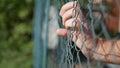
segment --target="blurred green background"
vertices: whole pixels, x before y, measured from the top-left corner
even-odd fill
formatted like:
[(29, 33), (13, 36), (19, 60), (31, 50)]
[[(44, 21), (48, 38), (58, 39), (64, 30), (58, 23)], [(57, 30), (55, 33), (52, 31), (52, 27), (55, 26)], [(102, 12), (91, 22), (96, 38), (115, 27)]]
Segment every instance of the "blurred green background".
[(32, 31), (33, 13), (33, 9), (34, 5), (33, 7), (34, 1), (32, 0), (0, 0), (0, 68), (32, 68), (33, 64), (32, 54), (33, 50), (32, 50), (33, 48), (32, 33), (33, 29)]

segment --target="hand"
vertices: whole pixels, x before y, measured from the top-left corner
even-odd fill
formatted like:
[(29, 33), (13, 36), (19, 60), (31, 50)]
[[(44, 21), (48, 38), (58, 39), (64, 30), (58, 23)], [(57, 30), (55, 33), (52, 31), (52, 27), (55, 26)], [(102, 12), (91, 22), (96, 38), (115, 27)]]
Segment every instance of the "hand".
[[(79, 12), (80, 10), (79, 4), (76, 9), (73, 10), (73, 4), (76, 4), (76, 2), (70, 2), (68, 3), (62, 6), (64, 7), (61, 8), (60, 15), (62, 18), (62, 23), (65, 27), (66, 28), (61, 28), (57, 30), (57, 34), (60, 36), (65, 37), (67, 37), (68, 33), (70, 28), (75, 27), (76, 27), (75, 31), (74, 32), (72, 35), (73, 35), (73, 38), (72, 39), (81, 50), (83, 53), (84, 55), (86, 53), (85, 49), (82, 49), (82, 44), (83, 34), (86, 40), (85, 45), (85, 47), (90, 50), (93, 48), (91, 37), (91, 31), (89, 27), (90, 27), (88, 23), (85, 21), (83, 23), (80, 22), (82, 22), (82, 18), (80, 17), (82, 17)], [(79, 15), (77, 16), (76, 14), (76, 17), (74, 18), (72, 18), (72, 13), (73, 15), (74, 10), (77, 10), (74, 12)], [(83, 26), (83, 32), (80, 32), (80, 27), (82, 23)], [(72, 22), (75, 20), (76, 18), (76, 22)], [(76, 23), (76, 26), (75, 25)], [(88, 44), (90, 45), (87, 45)]]
[[(81, 16), (76, 17), (76, 20), (78, 21), (74, 22), (73, 23), (74, 18), (72, 18), (73, 10), (73, 3), (75, 2), (70, 2), (64, 5), (63, 6), (60, 12), (60, 16), (62, 16), (62, 22), (65, 27), (66, 28), (61, 28), (57, 30), (57, 34), (60, 36), (65, 37), (67, 37), (68, 33), (70, 28), (75, 27), (77, 27), (77, 30), (76, 28), (73, 34), (72, 33), (73, 37), (72, 39), (76, 44), (79, 49), (80, 47), (80, 49), (84, 55), (88, 58), (89, 57), (90, 59), (102, 61), (110, 63), (119, 63), (120, 65), (120, 57), (118, 57), (120, 55), (119, 47), (118, 43), (119, 45), (120, 41), (119, 40), (115, 40), (114, 43), (114, 45), (111, 41), (111, 40), (104, 39), (102, 38), (98, 38), (96, 42), (94, 42), (96, 41), (92, 39), (92, 33), (89, 25), (85, 20), (82, 24), (83, 28), (83, 32), (81, 32), (79, 28), (81, 25), (81, 18), (82, 20)], [(112, 46), (114, 46), (113, 50), (114, 54), (116, 54), (114, 55), (112, 55), (110, 50)], [(76, 9), (77, 11), (75, 12), (79, 12), (80, 10), (78, 5)], [(84, 46), (82, 47), (83, 42), (82, 41), (83, 38), (85, 38), (84, 42)], [(116, 59), (115, 61), (113, 57), (117, 58)], [(76, 26), (73, 24), (77, 24)], [(114, 56), (117, 55), (118, 55), (118, 56)], [(108, 46), (105, 46), (106, 45)]]
[[(75, 28), (75, 32), (79, 32), (80, 31), (79, 27), (80, 29), (80, 24), (83, 24), (81, 23), (82, 21), (82, 17), (81, 19), (82, 16), (80, 12), (81, 10), (80, 11), (80, 7), (78, 4), (77, 6), (74, 10), (73, 5), (74, 3), (76, 5), (77, 2), (76, 1), (74, 2), (70, 2), (64, 5), (63, 6), (61, 9), (60, 14), (59, 14), (62, 18), (62, 24), (66, 27), (64, 28), (58, 29), (57, 32), (58, 35), (63, 37), (67, 37), (68, 32), (70, 28), (74, 28), (75, 26), (76, 30)], [(84, 21), (83, 25), (85, 25), (82, 27), (86, 27), (83, 29), (86, 30), (90, 29), (89, 28), (88, 24)], [(73, 18), (72, 16), (74, 13), (75, 17)], [(85, 32), (86, 32), (87, 31), (85, 31)]]
[(70, 2), (66, 4), (61, 8), (61, 10), (59, 14), (62, 18), (62, 24), (66, 27), (64, 28), (58, 29), (57, 32), (58, 35), (63, 37), (67, 37), (67, 36), (69, 29), (70, 28), (75, 26), (75, 22), (73, 22), (72, 13), (73, 15), (72, 11), (73, 13), (73, 3), (75, 2)]

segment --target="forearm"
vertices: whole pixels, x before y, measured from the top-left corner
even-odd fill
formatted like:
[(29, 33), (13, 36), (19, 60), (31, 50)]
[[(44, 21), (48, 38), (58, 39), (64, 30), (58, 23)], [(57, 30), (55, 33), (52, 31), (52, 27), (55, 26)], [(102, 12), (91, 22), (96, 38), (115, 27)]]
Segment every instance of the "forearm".
[[(95, 41), (92, 39), (90, 39), (92, 38), (88, 36), (84, 37), (87, 39), (85, 41), (84, 39), (84, 44), (82, 47), (83, 42), (81, 41), (83, 41), (81, 37), (84, 35), (79, 35), (79, 37), (77, 41), (76, 42), (77, 45), (81, 50), (85, 56), (89, 56), (91, 59), (105, 62), (112, 63), (120, 64), (120, 50), (119, 52), (120, 48), (120, 40), (114, 40), (114, 42), (110, 40), (105, 40), (101, 38), (99, 38), (99, 39)], [(87, 54), (89, 55), (86, 55)]]
[(97, 47), (96, 51), (92, 50), (94, 51), (93, 58), (94, 60), (98, 60), (110, 63), (113, 63), (120, 64), (120, 50), (119, 52), (120, 48), (120, 40), (112, 40), (114, 41), (110, 40), (106, 40), (99, 38), (97, 43)]

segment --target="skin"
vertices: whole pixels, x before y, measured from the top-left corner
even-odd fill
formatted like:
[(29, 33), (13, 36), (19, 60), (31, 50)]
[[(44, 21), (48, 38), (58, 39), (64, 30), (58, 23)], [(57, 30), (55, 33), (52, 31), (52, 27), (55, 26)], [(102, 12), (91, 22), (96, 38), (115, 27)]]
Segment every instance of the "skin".
[[(79, 26), (81, 25), (80, 21), (81, 21), (79, 17), (81, 16), (78, 16), (77, 19), (77, 23), (76, 27), (77, 27), (72, 35), (72, 38), (71, 39), (76, 43), (77, 47), (81, 49), (82, 53), (88, 58), (95, 60), (101, 61), (109, 63), (120, 64), (120, 40), (118, 39), (111, 40), (107, 39), (99, 38), (95, 39), (98, 41), (94, 42), (96, 41), (92, 39), (92, 33), (90, 27), (90, 25), (86, 22), (88, 21), (84, 21), (83, 26), (84, 27), (83, 32), (80, 32)], [(74, 19), (72, 17), (73, 6), (73, 2), (68, 2), (67, 4), (63, 5), (63, 7), (61, 9), (59, 14), (62, 18), (62, 24), (66, 27), (64, 28), (59, 28), (56, 32), (58, 35), (66, 38), (68, 34), (69, 30), (71, 27), (75, 27), (75, 22), (73, 22)], [(118, 31), (118, 20), (116, 22), (116, 18), (120, 17), (118, 16), (116, 16), (119, 15), (120, 14), (116, 14), (118, 15), (114, 16), (110, 15), (110, 19), (111, 18), (107, 23), (106, 21), (106, 25), (108, 22), (110, 22), (111, 25), (108, 25), (107, 24), (107, 28), (110, 30), (108, 31)], [(85, 41), (84, 40), (84, 45), (82, 48), (82, 39), (84, 35)], [(111, 0), (106, 0), (111, 3), (113, 1)], [(117, 25), (114, 25), (114, 27), (112, 26), (110, 26), (114, 24), (116, 23)], [(81, 10), (77, 8), (78, 12), (79, 11)], [(115, 12), (117, 12), (116, 10)], [(112, 48), (112, 52), (111, 50)]]

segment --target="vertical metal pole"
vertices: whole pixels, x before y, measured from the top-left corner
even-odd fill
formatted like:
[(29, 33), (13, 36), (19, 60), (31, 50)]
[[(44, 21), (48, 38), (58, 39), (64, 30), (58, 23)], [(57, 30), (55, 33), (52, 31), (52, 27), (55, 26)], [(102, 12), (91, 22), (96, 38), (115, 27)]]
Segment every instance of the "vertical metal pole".
[(45, 34), (45, 38), (43, 42), (43, 52), (44, 50), (43, 55), (43, 64), (42, 68), (46, 68), (47, 63), (46, 65), (47, 54), (47, 50), (48, 40), (48, 35), (49, 23), (48, 24), (49, 17), (50, 5), (50, 0), (46, 0), (46, 6), (45, 10), (46, 8), (45, 13), (45, 28), (46, 26)]
[(33, 67), (36, 68), (42, 68), (42, 64), (43, 60), (42, 62), (43, 56), (43, 49), (42, 36), (41, 38), (42, 34), (41, 36), (42, 32), (42, 23), (44, 19), (43, 15), (44, 17), (44, 13), (45, 5), (44, 7), (45, 3), (45, 0), (35, 0), (35, 9), (34, 13), (35, 11), (34, 16), (34, 27), (33, 25), (34, 29), (33, 28), (34, 32), (34, 39), (33, 37), (34, 41), (34, 49), (33, 53), (34, 57), (33, 55), (34, 59), (34, 63)]

